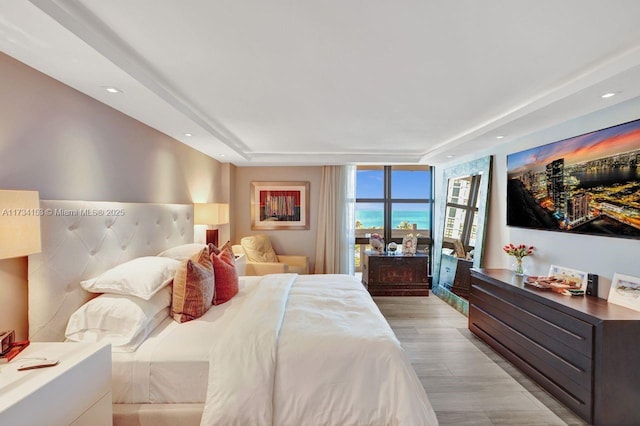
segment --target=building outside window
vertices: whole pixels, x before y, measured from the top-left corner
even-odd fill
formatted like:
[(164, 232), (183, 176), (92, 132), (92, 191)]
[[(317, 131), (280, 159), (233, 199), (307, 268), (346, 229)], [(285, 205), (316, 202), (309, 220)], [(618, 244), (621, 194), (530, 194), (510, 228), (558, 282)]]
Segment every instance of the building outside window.
[(404, 236), (408, 234), (418, 235), (418, 250), (430, 255), (432, 240), (432, 167), (422, 165), (402, 166), (358, 166), (356, 178), (356, 244), (355, 261), (356, 271), (361, 271), (361, 257), (365, 250), (370, 250), (369, 241), (370, 234), (377, 233), (383, 237), (386, 245), (392, 241), (401, 244)]
[(480, 180), (479, 176), (470, 176), (464, 178), (450, 179), (449, 185), (447, 189), (447, 202), (446, 206), (444, 236), (443, 247), (453, 249), (453, 241), (459, 241), (466, 251), (473, 250), (476, 242), (477, 220), (479, 204), (478, 196)]

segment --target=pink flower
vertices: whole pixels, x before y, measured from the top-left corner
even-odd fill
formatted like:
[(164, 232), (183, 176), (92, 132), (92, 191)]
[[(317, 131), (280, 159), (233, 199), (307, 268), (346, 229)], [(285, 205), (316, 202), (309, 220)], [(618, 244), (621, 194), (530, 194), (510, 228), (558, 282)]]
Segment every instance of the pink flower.
[(527, 246), (524, 244), (520, 244), (516, 246), (510, 243), (510, 244), (504, 246), (503, 249), (507, 254), (515, 257), (519, 259), (533, 254), (534, 246)]

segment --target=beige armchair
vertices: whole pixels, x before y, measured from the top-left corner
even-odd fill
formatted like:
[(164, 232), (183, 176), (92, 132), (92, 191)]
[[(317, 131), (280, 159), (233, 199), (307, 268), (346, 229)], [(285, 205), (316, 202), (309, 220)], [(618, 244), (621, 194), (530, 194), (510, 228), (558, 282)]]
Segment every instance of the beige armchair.
[(293, 255), (277, 255), (272, 247), (268, 236), (263, 234), (241, 238), (241, 245), (233, 245), (232, 250), (236, 256), (245, 255), (246, 259), (246, 276), (273, 274), (271, 273), (290, 273), (309, 274), (308, 260), (307, 256)]

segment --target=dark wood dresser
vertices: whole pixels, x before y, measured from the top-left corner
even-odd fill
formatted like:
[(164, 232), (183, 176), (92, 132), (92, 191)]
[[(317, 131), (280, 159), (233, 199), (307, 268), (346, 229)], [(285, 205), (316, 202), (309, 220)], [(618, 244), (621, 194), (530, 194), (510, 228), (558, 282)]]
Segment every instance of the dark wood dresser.
[(428, 255), (424, 254), (408, 255), (389, 255), (372, 252), (364, 252), (362, 281), (372, 296), (429, 296), (428, 279)]
[(597, 425), (640, 425), (640, 312), (608, 303), (603, 299), (586, 296), (566, 296), (548, 291), (542, 291), (526, 285), (522, 277), (517, 277), (512, 271), (499, 269), (472, 269), (469, 308), (469, 329), (588, 422)]

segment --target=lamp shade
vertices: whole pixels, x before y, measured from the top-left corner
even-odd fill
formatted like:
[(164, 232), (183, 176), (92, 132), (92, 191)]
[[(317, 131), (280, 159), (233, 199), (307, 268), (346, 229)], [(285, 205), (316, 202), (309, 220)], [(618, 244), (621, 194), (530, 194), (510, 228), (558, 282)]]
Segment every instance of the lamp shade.
[(41, 252), (40, 223), (41, 210), (39, 204), (39, 193), (35, 191), (0, 190), (0, 259), (25, 256), (31, 254)]
[(196, 203), (194, 206), (194, 225), (217, 225), (229, 223), (229, 205), (220, 203)]

